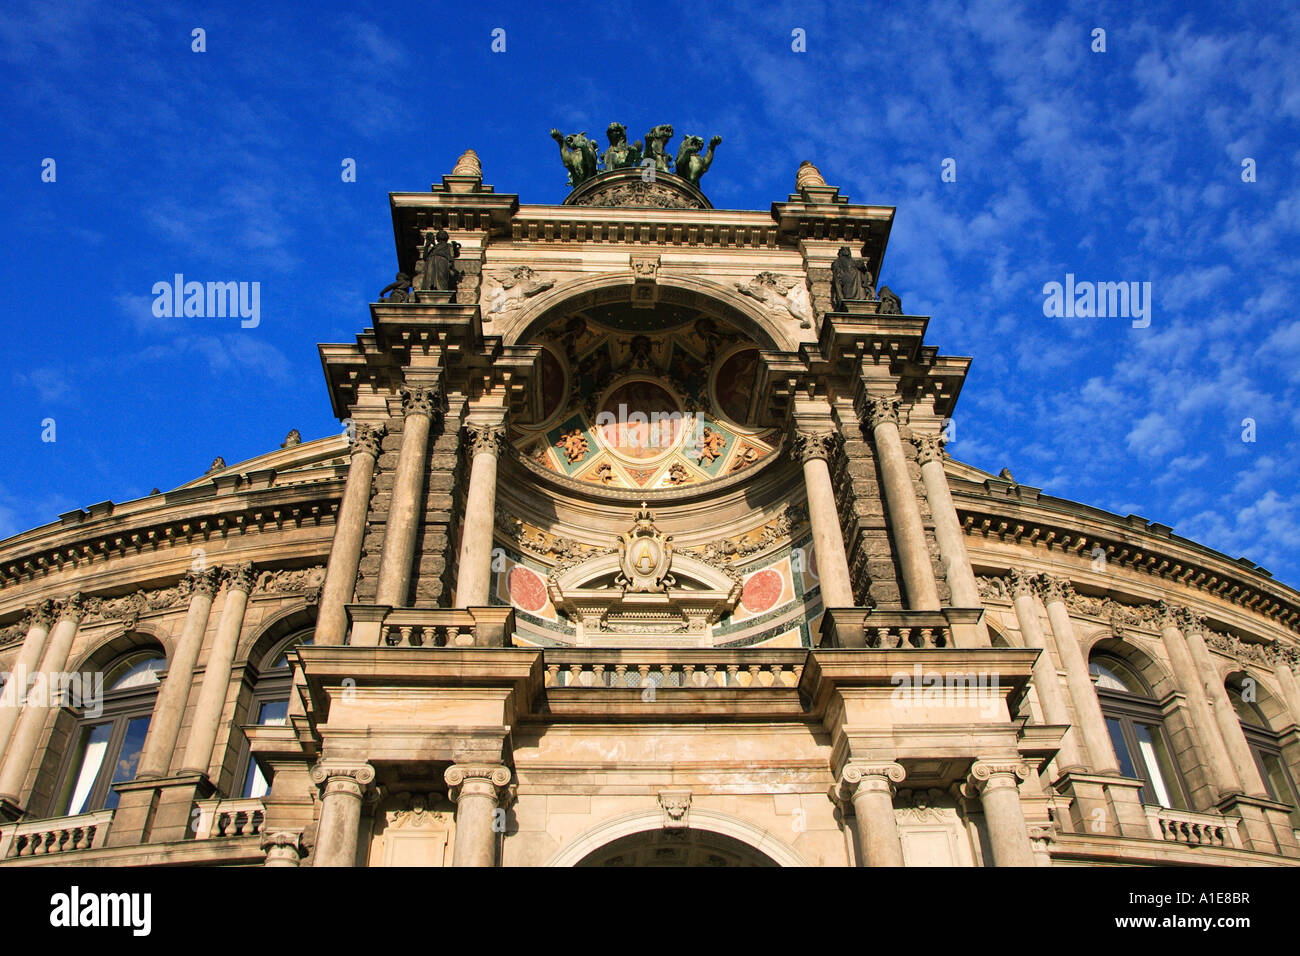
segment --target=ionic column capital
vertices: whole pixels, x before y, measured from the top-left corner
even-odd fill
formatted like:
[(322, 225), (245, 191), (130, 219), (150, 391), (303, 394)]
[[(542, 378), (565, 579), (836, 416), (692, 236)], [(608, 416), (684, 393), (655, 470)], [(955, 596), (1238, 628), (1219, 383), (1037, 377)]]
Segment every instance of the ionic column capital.
[(376, 775), (373, 767), (367, 763), (328, 760), (317, 763), (310, 772), (310, 778), (314, 784), (322, 788), (322, 796), (327, 796), (332, 793), (344, 793), (361, 798), (366, 790), (374, 781)]
[(898, 785), (906, 778), (906, 769), (896, 762), (888, 761), (878, 762), (853, 762), (846, 765), (841, 772), (835, 788), (835, 795), (842, 800), (851, 800), (860, 794), (872, 792), (884, 792), (892, 798)]
[(256, 581), (257, 574), (255, 566), (249, 561), (235, 566), (226, 570), (226, 579), (230, 590), (238, 590), (246, 594), (250, 592)]
[(468, 424), (463, 427), (468, 448), (468, 453), (472, 457), (481, 453), (487, 453), (495, 457), (499, 457), (504, 445), (505, 427), (501, 424)]
[(436, 386), (407, 386), (400, 389), (404, 417), (418, 414), (428, 416), (431, 420), (440, 421), (443, 413), (443, 400), (441, 388)]
[(914, 435), (912, 440), (918, 450), (918, 464), (923, 465), (936, 461), (942, 464), (945, 458), (944, 447), (945, 441), (942, 435)]
[(820, 459), (829, 462), (836, 456), (841, 439), (839, 433), (834, 431), (812, 432), (799, 430), (794, 433), (791, 442), (791, 455), (802, 463), (806, 463), (811, 460)]
[(869, 428), (874, 429), (882, 423), (891, 423), (897, 426), (901, 421), (901, 400), (896, 397), (875, 397), (867, 400), (864, 405), (863, 414)]
[(454, 764), (444, 772), (444, 779), (449, 788), (449, 799), (454, 803), (459, 803), (462, 796), (487, 796), (498, 802), (506, 794), (512, 777), (510, 769), (501, 765), (476, 765)]
[(382, 424), (372, 425), (361, 424), (353, 426), (349, 438), (351, 455), (366, 454), (372, 458), (377, 459), (381, 451), (382, 440), (386, 434), (386, 426)]
[(1029, 767), (1022, 761), (1010, 759), (1006, 760), (977, 760), (971, 767), (966, 780), (966, 790), (970, 796), (978, 795), (986, 791), (1007, 788), (1018, 789), (1018, 784), (1029, 778)]

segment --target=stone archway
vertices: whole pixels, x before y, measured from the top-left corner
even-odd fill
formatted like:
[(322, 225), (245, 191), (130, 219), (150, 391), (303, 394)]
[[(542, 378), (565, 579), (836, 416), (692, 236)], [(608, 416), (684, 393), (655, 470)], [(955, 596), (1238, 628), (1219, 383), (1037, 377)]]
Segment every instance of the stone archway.
[(689, 811), (689, 827), (664, 828), (663, 811), (658, 809), (629, 813), (601, 823), (572, 840), (550, 859), (549, 866), (649, 865), (654, 866), (776, 866), (801, 867), (809, 865), (799, 854), (768, 831), (731, 815), (705, 809), (693, 808)]

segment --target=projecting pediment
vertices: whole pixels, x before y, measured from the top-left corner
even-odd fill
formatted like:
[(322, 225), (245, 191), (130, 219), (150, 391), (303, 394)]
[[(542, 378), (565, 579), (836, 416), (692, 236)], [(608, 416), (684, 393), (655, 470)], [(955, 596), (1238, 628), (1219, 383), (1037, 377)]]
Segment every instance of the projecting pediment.
[(742, 591), (739, 576), (687, 555), (673, 552), (671, 536), (660, 534), (644, 504), (633, 528), (619, 539), (618, 548), (552, 574), (548, 581), (548, 592), (555, 607), (574, 621), (580, 643), (597, 643), (604, 636), (645, 640), (660, 636), (673, 642), (709, 644), (710, 626), (735, 608)]

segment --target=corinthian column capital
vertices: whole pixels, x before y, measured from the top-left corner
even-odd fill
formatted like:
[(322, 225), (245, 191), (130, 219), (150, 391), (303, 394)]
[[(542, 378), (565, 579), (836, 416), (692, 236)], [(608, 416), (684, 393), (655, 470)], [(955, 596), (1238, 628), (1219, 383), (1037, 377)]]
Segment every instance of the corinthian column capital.
[(210, 597), (215, 595), (220, 583), (220, 571), (214, 568), (206, 570), (189, 572), (182, 580), (182, 585), (186, 593), (191, 597), (200, 594)]
[(504, 426), (499, 424), (481, 424), (471, 425), (467, 424), (464, 428), (469, 453), (471, 457), (481, 453), (488, 453), (498, 458), (504, 445), (505, 431)]
[(1008, 586), (1013, 598), (1033, 596), (1037, 593), (1036, 576), (1019, 568), (1011, 568), (1008, 575)]
[(79, 624), (82, 618), (88, 610), (86, 601), (80, 592), (76, 592), (65, 599), (60, 609), (58, 617), (59, 621), (69, 620)]
[(351, 455), (367, 454), (376, 459), (380, 454), (382, 440), (386, 433), (386, 425), (354, 425), (351, 440)]
[(49, 598), (37, 603), (29, 612), (25, 622), (26, 628), (41, 627), (48, 630), (54, 623), (58, 616), (59, 610), (55, 602)]
[(815, 459), (821, 459), (829, 462), (833, 459), (839, 447), (840, 437), (837, 432), (831, 431), (815, 433), (797, 430), (791, 441), (791, 454), (802, 463)]
[(1185, 634), (1188, 633), (1194, 633), (1205, 634), (1207, 630), (1206, 620), (1204, 616), (1188, 608), (1181, 608), (1179, 614), (1180, 624)]
[(233, 567), (227, 570), (227, 580), (230, 589), (242, 591), (246, 594), (250, 592), (256, 580), (257, 573), (255, 567), (250, 561)]
[(942, 463), (945, 457), (944, 448), (944, 439), (942, 435), (923, 435), (921, 436), (913, 436), (913, 442), (916, 446), (918, 451), (918, 462), (921, 466), (934, 461)]
[(857, 794), (869, 792), (883, 792), (892, 797), (896, 790), (896, 786), (906, 778), (906, 768), (896, 762), (886, 761), (878, 762), (853, 762), (846, 765), (841, 772), (835, 788), (836, 794), (840, 799), (852, 800)]
[(1174, 604), (1161, 599), (1156, 602), (1154, 610), (1154, 621), (1157, 627), (1161, 629), (1172, 627), (1181, 629), (1183, 617), (1187, 614), (1186, 609), (1179, 605)]
[(900, 425), (900, 413), (901, 401), (896, 397), (879, 397), (870, 399), (865, 403), (864, 416), (869, 428), (874, 429), (877, 425), (887, 422), (896, 425)]
[(1043, 574), (1038, 577), (1038, 587), (1045, 603), (1057, 601), (1065, 604), (1073, 594), (1073, 587), (1068, 579)]
[(419, 414), (425, 415), (435, 422), (440, 421), (443, 413), (443, 403), (441, 389), (437, 387), (420, 386), (402, 387), (400, 392), (404, 417)]
[(495, 801), (500, 799), (506, 792), (513, 774), (507, 767), (500, 765), (476, 765), (456, 764), (446, 769), (444, 779), (449, 788), (449, 799), (458, 804), (462, 796), (489, 796)]

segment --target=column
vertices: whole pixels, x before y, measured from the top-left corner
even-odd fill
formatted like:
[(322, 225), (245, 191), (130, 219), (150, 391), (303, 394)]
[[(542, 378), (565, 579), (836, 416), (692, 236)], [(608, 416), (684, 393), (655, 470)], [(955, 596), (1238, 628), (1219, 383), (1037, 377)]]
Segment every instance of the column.
[(998, 867), (1030, 867), (1036, 865), (1020, 801), (1018, 783), (1028, 777), (1028, 771), (1024, 764), (1017, 761), (979, 760), (973, 764), (967, 780), (968, 794), (978, 794), (985, 818), (994, 865)]
[(824, 608), (851, 608), (855, 605), (846, 553), (828, 463), (837, 446), (838, 434), (834, 432), (812, 433), (797, 430), (792, 441), (792, 453), (802, 462), (814, 548)]
[(505, 430), (501, 422), (467, 426), (466, 430), (471, 467), (462, 527), (454, 606), (458, 608), (483, 607), (489, 604), (498, 461)]
[(511, 779), (511, 772), (507, 767), (499, 765), (469, 765), (455, 764), (445, 771), (444, 778), (449, 788), (449, 797), (456, 805), (455, 821), (456, 825), (453, 866), (462, 867), (495, 867), (497, 840), (496, 814), (502, 796)]
[(18, 804), (30, 765), (38, 747), (48, 713), (56, 705), (50, 694), (54, 679), (65, 671), (79, 624), (85, 610), (80, 594), (73, 594), (62, 605), (57, 623), (43, 651), (39, 667), (46, 689), (38, 700), (29, 700), (19, 716), (8, 747), (0, 774), (0, 803)]
[(899, 400), (895, 398), (878, 398), (871, 400), (867, 410), (868, 424), (872, 431), (882, 478), (883, 491), (901, 567), (909, 610), (937, 610), (941, 607), (914, 487), (908, 471), (899, 430)]
[[(981, 608), (982, 603), (943, 465), (944, 456), (942, 435), (914, 437), (927, 500), (934, 522), (935, 532), (952, 597), (952, 606), (959, 608)], [(985, 622), (981, 619), (975, 630), (976, 646), (992, 646)]]
[(54, 621), (56, 609), (52, 601), (47, 600), (39, 603), (31, 612), (28, 621), (28, 629), (18, 656), (0, 698), (0, 766), (17, 721), (25, 698), (29, 679), (39, 666), (50, 628)]
[(1157, 605), (1156, 621), (1166, 648), (1178, 687), (1187, 696), (1190, 712), (1189, 728), (1196, 749), (1204, 763), (1214, 802), (1229, 792), (1241, 792), (1241, 785), (1231, 759), (1216, 725), (1205, 692), (1203, 681), (1199, 678), (1185, 637), (1178, 625), (1180, 611), (1160, 600)]
[(172, 653), (155, 704), (136, 778), (164, 777), (168, 773), (192, 684), (194, 667), (201, 649), (218, 580), (217, 571), (192, 572), (187, 578), (190, 589), (190, 600), (182, 632)]
[(1048, 650), (1039, 620), (1037, 600), (1032, 576), (1017, 569), (1010, 569), (1009, 585), (1020, 630), (1025, 646), (1041, 651), (1033, 664), (1033, 680), (1047, 724), (1068, 727), (1055, 760), (1059, 771), (1086, 767), (1086, 762), (1079, 748), (1078, 733), (1075, 729), (1061, 689), (1058, 673), (1052, 656)]
[(428, 443), (433, 420), (442, 415), (442, 395), (437, 388), (416, 387), (402, 389), (404, 421), (402, 438), (382, 549), (375, 604), (402, 607), (407, 605), (417, 536), (424, 507), (423, 495), (428, 464)]
[(1067, 683), (1074, 705), (1076, 720), (1091, 761), (1091, 768), (1095, 773), (1119, 775), (1120, 771), (1088, 666), (1075, 636), (1065, 599), (1070, 586), (1068, 581), (1043, 575), (1039, 581), (1059, 657), (1066, 673)]
[(854, 809), (855, 826), (862, 855), (861, 864), (870, 867), (900, 867), (904, 865), (901, 843), (894, 812), (893, 799), (896, 787), (906, 776), (905, 768), (895, 762), (853, 763), (844, 766), (837, 788), (839, 796), (851, 799)]
[(384, 426), (362, 425), (355, 426), (347, 478), (337, 516), (324, 585), (322, 589), (314, 638), (315, 645), (341, 645), (347, 640), (348, 622), (345, 607), (353, 598), (371, 493), (374, 470), (385, 430)]
[(288, 829), (278, 829), (264, 832), (259, 846), (266, 854), (265, 867), (297, 867), (310, 848), (304, 837), (302, 830)]
[(1208, 701), (1222, 740), (1243, 792), (1248, 796), (1267, 799), (1267, 792), (1252, 753), (1247, 742), (1237, 714), (1227, 694), (1220, 672), (1205, 642), (1203, 619), (1189, 611), (1184, 617), (1184, 634), (1191, 656), (1208, 697)]
[(356, 865), (362, 803), (367, 787), (375, 780), (375, 770), (367, 763), (325, 760), (311, 770), (311, 780), (322, 788), (321, 807), (313, 865), (320, 867), (352, 867)]
[(215, 640), (205, 668), (195, 713), (182, 763), (182, 769), (202, 773), (208, 772), (228, 691), (232, 663), (236, 654), (250, 591), (255, 579), (254, 565), (248, 563), (231, 570)]
[(1288, 710), (1291, 722), (1300, 726), (1300, 680), (1297, 675), (1300, 670), (1300, 659), (1294, 650), (1275, 644), (1273, 648), (1273, 660), (1275, 672), (1282, 690), (1282, 694)]

